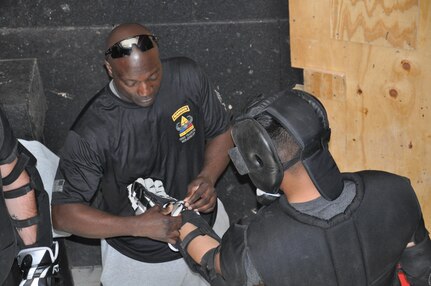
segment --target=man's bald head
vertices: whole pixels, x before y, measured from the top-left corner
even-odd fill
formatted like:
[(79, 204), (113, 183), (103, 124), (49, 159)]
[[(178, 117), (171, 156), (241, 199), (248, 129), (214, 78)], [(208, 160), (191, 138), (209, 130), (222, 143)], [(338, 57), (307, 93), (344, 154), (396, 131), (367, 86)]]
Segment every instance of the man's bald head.
[(114, 28), (110, 33), (107, 38), (106, 43), (106, 49), (109, 49), (111, 46), (120, 41), (137, 35), (146, 34), (151, 34), (151, 32), (145, 27), (139, 24), (135, 23), (124, 23), (126, 24), (121, 24)]

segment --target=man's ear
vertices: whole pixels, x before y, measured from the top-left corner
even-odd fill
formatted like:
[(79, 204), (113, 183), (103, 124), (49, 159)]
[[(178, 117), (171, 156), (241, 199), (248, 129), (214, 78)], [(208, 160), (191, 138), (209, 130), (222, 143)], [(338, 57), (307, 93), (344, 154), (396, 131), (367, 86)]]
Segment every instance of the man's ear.
[(112, 72), (112, 68), (108, 61), (106, 59), (105, 61), (105, 67), (107, 71), (109, 76), (112, 78), (113, 76)]

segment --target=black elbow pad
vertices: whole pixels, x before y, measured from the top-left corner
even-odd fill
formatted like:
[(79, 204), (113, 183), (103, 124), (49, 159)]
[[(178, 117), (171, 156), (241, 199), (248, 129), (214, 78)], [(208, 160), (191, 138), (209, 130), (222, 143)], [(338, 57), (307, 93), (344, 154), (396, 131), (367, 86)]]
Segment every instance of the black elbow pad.
[(431, 286), (431, 241), (425, 228), (422, 220), (420, 228), (417, 230), (425, 235), (422, 241), (418, 242), (415, 246), (407, 248), (404, 251), (400, 261), (402, 268), (406, 274), (409, 281), (412, 285)]

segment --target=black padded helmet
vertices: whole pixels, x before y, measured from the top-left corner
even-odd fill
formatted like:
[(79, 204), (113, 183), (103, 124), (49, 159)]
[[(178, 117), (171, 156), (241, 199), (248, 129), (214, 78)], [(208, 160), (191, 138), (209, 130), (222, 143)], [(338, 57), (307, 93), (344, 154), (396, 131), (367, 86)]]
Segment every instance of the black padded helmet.
[[(330, 130), (326, 110), (318, 99), (309, 93), (299, 90), (285, 90), (259, 103), (261, 108), (253, 109), (261, 111), (246, 114), (237, 120), (232, 129), (232, 136), (236, 147), (228, 152), (240, 174), (249, 174), (251, 180), (257, 188), (267, 193), (278, 193), (281, 182), (283, 178), (284, 171), (298, 161), (301, 161), (320, 194), (327, 200), (334, 200), (340, 195), (343, 185), (340, 172), (333, 158), (328, 149), (328, 144), (330, 137)], [(262, 112), (266, 112), (291, 134), (300, 148), (298, 155), (287, 162), (281, 162), (273, 143), (267, 132), (254, 118)]]

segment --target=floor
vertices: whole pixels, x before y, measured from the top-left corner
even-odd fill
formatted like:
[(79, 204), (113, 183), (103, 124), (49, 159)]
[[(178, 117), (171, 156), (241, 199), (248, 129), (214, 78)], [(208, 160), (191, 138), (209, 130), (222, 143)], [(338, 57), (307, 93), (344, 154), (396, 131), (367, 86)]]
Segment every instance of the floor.
[(97, 265), (99, 266), (84, 266), (74, 267), (71, 269), (71, 273), (73, 278), (73, 282), (75, 286), (100, 286), (100, 284), (101, 266)]
[(60, 268), (61, 276), (60, 280), (63, 282), (58, 286), (100, 286), (101, 265), (100, 246), (99, 240), (87, 239), (80, 238), (80, 237), (71, 236), (69, 237), (59, 239), (60, 247), (60, 253), (64, 255), (60, 257)]

